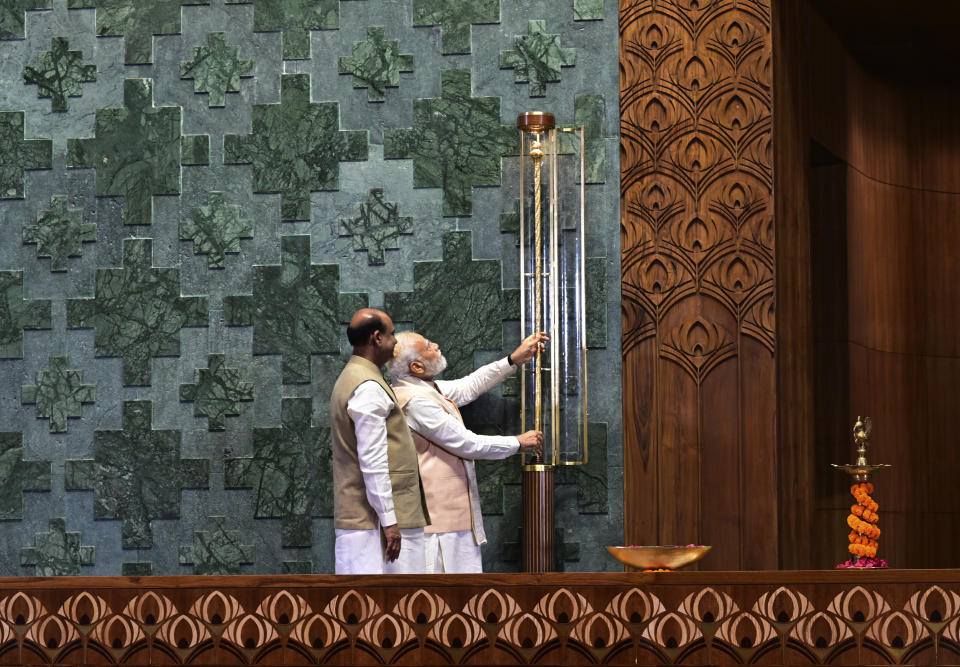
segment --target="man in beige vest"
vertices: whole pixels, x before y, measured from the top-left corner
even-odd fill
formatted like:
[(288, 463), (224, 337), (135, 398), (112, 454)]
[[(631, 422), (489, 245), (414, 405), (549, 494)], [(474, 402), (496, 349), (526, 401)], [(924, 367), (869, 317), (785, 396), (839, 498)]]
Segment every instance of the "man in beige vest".
[(380, 369), (393, 355), (396, 340), (394, 324), (387, 314), (378, 310), (366, 308), (358, 311), (351, 320), (347, 331), (353, 354), (334, 386), (330, 401), (330, 410), (334, 492), (335, 570), (336, 574), (422, 573), (424, 554), (424, 526), (429, 522), (419, 473), (416, 448), (394, 392), (384, 379)]
[(518, 436), (486, 436), (473, 433), (464, 426), (458, 407), (469, 403), (502, 381), (519, 366), (531, 359), (547, 338), (545, 334), (534, 334), (525, 339), (510, 356), (482, 367), (467, 377), (451, 381), (435, 380), (436, 376), (446, 368), (446, 361), (437, 345), (414, 332), (404, 332), (398, 335), (394, 358), (387, 367), (394, 379), (394, 390), (413, 434), (431, 522), (425, 529), (425, 572), (430, 573), (453, 573), (482, 572), (481, 545), (485, 543), (478, 487), (474, 464), (474, 459), (502, 459), (519, 451), (538, 452), (542, 448), (543, 436), (540, 431), (529, 431)]

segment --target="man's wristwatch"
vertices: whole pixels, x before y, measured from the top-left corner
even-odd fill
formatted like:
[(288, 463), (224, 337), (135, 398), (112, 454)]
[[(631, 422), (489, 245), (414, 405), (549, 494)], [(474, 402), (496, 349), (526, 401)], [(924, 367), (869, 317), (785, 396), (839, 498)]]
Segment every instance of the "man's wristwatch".
[(506, 358), (506, 359), (511, 366), (515, 366), (517, 365), (512, 358), (512, 357), (509, 353)]

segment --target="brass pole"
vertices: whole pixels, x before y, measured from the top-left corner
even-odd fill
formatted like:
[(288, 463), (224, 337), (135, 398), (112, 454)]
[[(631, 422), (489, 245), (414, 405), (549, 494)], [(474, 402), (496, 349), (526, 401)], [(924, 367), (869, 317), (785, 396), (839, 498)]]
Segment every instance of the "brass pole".
[[(534, 307), (535, 311), (533, 332), (543, 331), (543, 255), (542, 218), (542, 162), (543, 154), (542, 145), (539, 140), (534, 140), (531, 145), (530, 156), (533, 162), (534, 176), (534, 255), (535, 259), (534, 282)], [(535, 358), (534, 377), (534, 395), (535, 399), (534, 430), (543, 431), (542, 404), (542, 356), (538, 348)], [(539, 454), (534, 457), (534, 463), (542, 463), (543, 457)]]
[[(555, 570), (555, 552), (554, 471), (552, 466), (544, 463), (544, 455), (536, 455), (524, 468), (523, 484), (522, 569), (526, 572), (549, 572)], [(546, 133), (555, 127), (553, 115), (541, 112), (531, 112), (519, 115), (517, 125), (523, 132), (536, 134), (530, 145), (529, 156), (532, 160), (533, 174), (534, 217), (533, 222), (534, 264), (532, 277), (534, 282), (533, 332), (545, 331), (544, 279), (549, 276), (553, 280), (553, 266), (544, 271), (543, 186), (542, 180), (543, 144)], [(534, 363), (534, 429), (544, 431), (543, 405), (543, 366), (542, 355), (538, 350)], [(555, 447), (556, 442), (545, 442), (545, 446)], [(552, 367), (545, 370), (556, 372)]]

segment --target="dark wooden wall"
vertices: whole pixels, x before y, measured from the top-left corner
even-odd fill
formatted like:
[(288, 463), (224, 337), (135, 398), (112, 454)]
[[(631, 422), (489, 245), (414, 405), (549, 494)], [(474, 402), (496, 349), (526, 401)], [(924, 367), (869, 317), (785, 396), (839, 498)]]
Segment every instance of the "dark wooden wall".
[[(876, 45), (850, 44), (852, 30), (839, 37), (817, 11), (830, 11), (832, 3), (768, 3), (621, 1), (621, 113), (625, 530), (627, 543), (708, 543), (716, 547), (703, 568), (825, 568), (845, 559), (849, 480), (828, 464), (851, 461), (850, 427), (858, 414), (874, 417), (872, 460), (894, 464), (876, 478), (882, 530), (880, 555), (899, 567), (954, 567), (960, 534), (959, 459), (954, 434), (960, 431), (960, 260), (960, 92), (918, 60), (915, 78), (904, 65), (917, 51), (899, 54), (896, 72), (863, 59)], [(899, 9), (887, 7), (896, 23)]]
[(625, 507), (625, 538), (629, 544), (711, 543), (715, 549), (702, 565), (707, 569), (756, 569), (778, 567), (774, 281), (771, 20), (768, 0), (665, 3), (654, 0), (623, 0), (620, 4), (621, 56), (621, 182)]
[(777, 255), (778, 330), (791, 329), (793, 357), (784, 355), (785, 341), (778, 337), (779, 411), (781, 418), (795, 405), (796, 433), (781, 433), (781, 445), (796, 445), (798, 464), (810, 467), (798, 476), (809, 483), (791, 490), (798, 504), (790, 510), (812, 539), (809, 560), (797, 559), (796, 566), (828, 567), (844, 556), (844, 517), (851, 503), (846, 479), (827, 465), (852, 458), (849, 429), (858, 413), (874, 417), (872, 461), (894, 464), (875, 478), (883, 532), (879, 554), (898, 567), (955, 567), (960, 527), (960, 500), (955, 492), (960, 465), (955, 436), (960, 426), (958, 395), (960, 379), (960, 94), (935, 81), (890, 76), (850, 56), (848, 47), (806, 2), (777, 4), (774, 16), (776, 76), (775, 170), (778, 250), (789, 243), (801, 249)]

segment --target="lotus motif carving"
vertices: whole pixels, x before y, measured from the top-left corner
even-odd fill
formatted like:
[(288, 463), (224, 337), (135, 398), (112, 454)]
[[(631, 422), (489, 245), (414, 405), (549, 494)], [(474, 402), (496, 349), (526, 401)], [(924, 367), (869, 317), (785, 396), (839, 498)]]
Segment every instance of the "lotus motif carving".
[(634, 587), (627, 592), (617, 594), (608, 604), (605, 611), (630, 624), (641, 624), (654, 617), (667, 611), (660, 599), (655, 595)]
[[(644, 24), (638, 25), (633, 34), (637, 36), (624, 45), (626, 50), (635, 54), (649, 54), (655, 56), (676, 46), (679, 41), (677, 28), (669, 23), (657, 21), (657, 16), (648, 15), (643, 17)], [(624, 9), (629, 13), (632, 8), (628, 7)]]
[(721, 622), (728, 616), (739, 611), (738, 605), (728, 594), (717, 591), (710, 587), (705, 587), (704, 589), (686, 596), (679, 606), (678, 611), (692, 618), (708, 623)]
[(770, 18), (767, 13), (756, 8), (745, 8), (745, 10), (752, 14), (755, 21), (751, 22), (735, 20), (720, 22), (713, 34), (715, 41), (729, 52), (736, 55), (748, 50), (765, 48), (766, 42), (764, 34), (757, 28)]
[(0, 600), (0, 618), (15, 626), (24, 626), (32, 623), (41, 616), (47, 614), (46, 610), (40, 600), (21, 591)]
[(781, 586), (773, 591), (762, 594), (752, 608), (753, 612), (775, 624), (786, 624), (793, 623), (813, 611), (813, 605), (807, 597), (799, 592)]
[(468, 647), (485, 638), (482, 628), (474, 619), (459, 613), (454, 613), (443, 618), (432, 626), (427, 636), (442, 646), (459, 649)]
[(287, 625), (294, 624), (312, 612), (310, 606), (302, 596), (290, 593), (284, 589), (265, 598), (257, 607), (257, 613), (278, 625)]
[(27, 631), (25, 638), (39, 645), (49, 649), (61, 648), (80, 639), (80, 635), (74, 626), (67, 620), (57, 615), (48, 615), (37, 620)]
[(248, 649), (259, 648), (278, 638), (278, 633), (271, 623), (261, 616), (250, 614), (246, 614), (232, 620), (223, 631), (222, 637), (233, 644)]
[(867, 623), (890, 610), (890, 606), (879, 592), (871, 592), (861, 586), (856, 586), (851, 589), (838, 594), (829, 604), (827, 611), (853, 623)]
[(422, 588), (413, 593), (403, 596), (394, 607), (392, 612), (414, 624), (425, 624), (433, 622), (442, 616), (450, 613), (450, 608), (442, 598), (435, 594), (429, 593)]
[(319, 614), (314, 614), (300, 620), (291, 632), (290, 637), (301, 644), (314, 648), (323, 648), (328, 647), (346, 638), (347, 636), (340, 624)]
[(147, 626), (154, 626), (162, 623), (178, 613), (176, 608), (167, 597), (152, 591), (147, 591), (131, 599), (124, 608), (123, 613), (128, 616)]
[(924, 591), (918, 591), (909, 598), (905, 606), (905, 610), (927, 624), (942, 624), (947, 623), (960, 613), (960, 596), (954, 590), (946, 591), (938, 585), (934, 585)]
[(745, 137), (749, 142), (750, 132), (768, 134), (770, 129), (756, 125), (770, 117), (770, 111), (769, 104), (766, 100), (758, 99), (744, 90), (739, 89), (725, 92), (713, 99), (704, 114), (705, 118), (721, 132), (728, 134), (734, 145), (739, 144)]
[(213, 625), (221, 625), (229, 623), (243, 614), (244, 610), (239, 601), (231, 595), (225, 594), (220, 591), (214, 591), (202, 596), (195, 601), (190, 609), (190, 613), (207, 623)]
[(359, 634), (359, 638), (378, 647), (390, 649), (395, 648), (415, 639), (415, 633), (409, 624), (403, 619), (392, 614), (384, 614), (365, 623)]
[(325, 614), (347, 625), (355, 625), (364, 623), (374, 616), (380, 613), (380, 609), (374, 600), (370, 596), (360, 593), (355, 590), (351, 590), (344, 594), (334, 596), (323, 610)]
[(634, 264), (624, 264), (623, 269), (623, 288), (626, 296), (635, 298), (649, 307), (652, 313), (656, 313), (693, 289), (693, 283), (686, 268), (679, 261), (664, 254), (655, 254), (651, 253)]
[(621, 244), (624, 251), (634, 254), (641, 248), (654, 241), (663, 228), (676, 218), (684, 213), (688, 206), (687, 200), (676, 193), (682, 187), (663, 177), (653, 180), (648, 178), (645, 189), (639, 192), (634, 191), (629, 197), (624, 197), (625, 215), (621, 227)]
[(145, 637), (139, 625), (129, 618), (122, 615), (110, 615), (103, 619), (96, 625), (91, 633), (91, 638), (103, 645), (113, 649), (126, 649)]
[(571, 592), (564, 587), (543, 597), (534, 608), (534, 612), (556, 623), (574, 623), (586, 614), (594, 611), (583, 595)]
[(810, 647), (821, 649), (833, 648), (843, 641), (853, 636), (849, 627), (836, 617), (822, 612), (817, 612), (801, 619), (790, 631), (789, 637)]
[[(746, 220), (753, 216), (763, 215), (772, 220), (768, 206), (769, 193), (765, 191), (763, 195), (757, 192), (753, 186), (746, 182), (750, 180), (745, 173), (741, 178), (735, 181), (719, 182), (706, 193), (708, 206), (710, 211), (728, 220), (734, 230), (739, 234)], [(772, 247), (772, 236), (767, 240), (771, 241), (770, 247)]]
[(596, 648), (606, 648), (622, 641), (630, 635), (621, 621), (614, 617), (600, 612), (594, 612), (583, 617), (572, 630), (571, 637), (583, 644)]
[[(644, 216), (654, 223), (662, 218), (678, 212), (683, 208), (683, 201), (668, 183), (654, 182), (641, 192), (641, 196), (630, 202), (630, 210), (634, 212), (643, 212)], [(659, 228), (660, 224), (654, 224), (655, 228)]]
[(747, 649), (758, 647), (777, 637), (776, 631), (769, 621), (753, 613), (743, 611), (734, 614), (722, 623), (717, 632), (716, 637), (732, 646)]
[(700, 174), (708, 173), (729, 157), (723, 146), (712, 137), (704, 133), (692, 135), (686, 135), (678, 143), (672, 144), (669, 150), (668, 159), (674, 171), (674, 177), (686, 182), (691, 189), (696, 190), (695, 182), (700, 178)]
[(192, 649), (211, 637), (210, 633), (204, 624), (194, 617), (186, 614), (179, 614), (163, 622), (157, 631), (157, 638), (172, 647), (180, 649)]
[(872, 639), (888, 649), (901, 649), (913, 645), (920, 639), (930, 636), (930, 632), (919, 619), (914, 616), (906, 614), (900, 611), (894, 611), (879, 618), (871, 624), (866, 633), (866, 637)]
[[(639, 107), (640, 113), (635, 120), (636, 126), (642, 131), (655, 134), (669, 132), (680, 114), (675, 101), (667, 97), (654, 94), (645, 99)], [(657, 137), (648, 137), (651, 146), (656, 145)]]
[(512, 618), (503, 624), (499, 634), (500, 638), (517, 647), (528, 649), (542, 646), (549, 641), (557, 637), (556, 632), (551, 624), (541, 616), (526, 612)]
[[(683, 368), (698, 385), (714, 367), (735, 355), (736, 348), (732, 335), (723, 327), (700, 318), (680, 325), (669, 332), (662, 343), (661, 356), (675, 362)], [(708, 588), (704, 592), (709, 591), (714, 594), (713, 590)]]
[(689, 617), (673, 612), (669, 612), (653, 619), (643, 631), (641, 636), (660, 647), (672, 649), (685, 647), (695, 641), (702, 638), (703, 634), (695, 622)]
[(501, 592), (495, 589), (490, 589), (482, 593), (471, 597), (463, 608), (464, 613), (476, 619), (482, 623), (498, 623), (512, 617), (521, 612), (521, 608), (513, 597), (506, 593)]
[(767, 266), (746, 252), (738, 252), (725, 255), (710, 267), (704, 280), (703, 285), (711, 294), (730, 308), (733, 313), (738, 312), (741, 305), (752, 297), (757, 287), (763, 283), (772, 283), (772, 274)]
[(729, 237), (714, 218), (708, 215), (703, 217), (695, 216), (670, 227), (671, 240), (677, 247), (694, 256), (709, 252), (718, 245), (727, 241)]
[(83, 626), (95, 624), (112, 612), (104, 599), (85, 591), (66, 599), (60, 607), (59, 614), (76, 624)]

